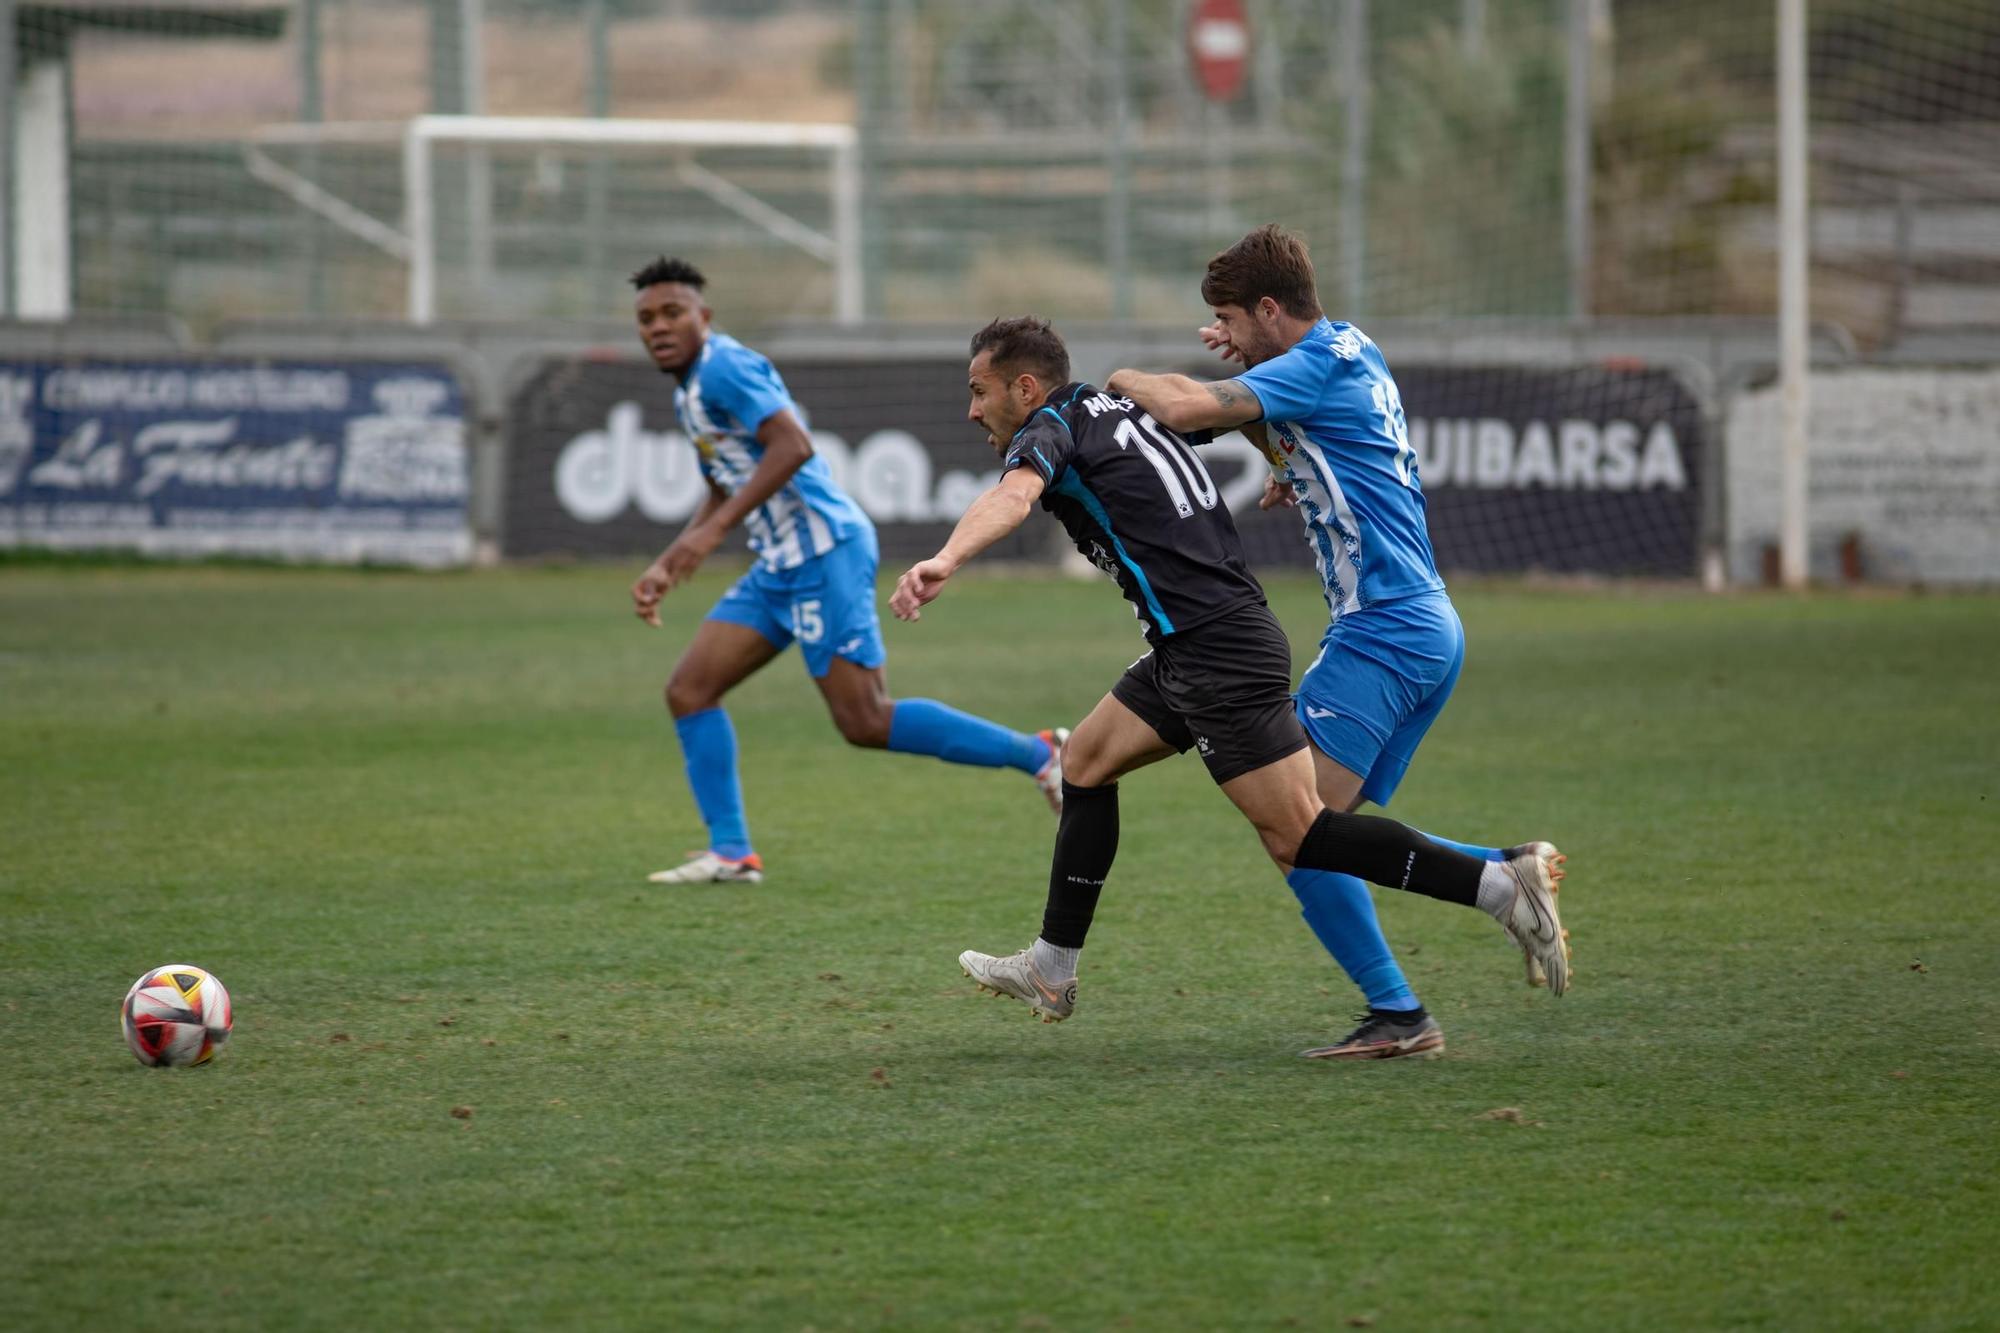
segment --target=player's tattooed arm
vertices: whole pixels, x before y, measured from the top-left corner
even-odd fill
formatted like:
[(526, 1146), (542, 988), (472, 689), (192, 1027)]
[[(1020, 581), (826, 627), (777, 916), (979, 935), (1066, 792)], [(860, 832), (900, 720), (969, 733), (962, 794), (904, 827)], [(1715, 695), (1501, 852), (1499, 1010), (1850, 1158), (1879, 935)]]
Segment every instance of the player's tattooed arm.
[(1150, 374), (1133, 370), (1118, 370), (1106, 382), (1108, 392), (1129, 398), (1167, 427), (1180, 432), (1232, 428), (1263, 418), (1262, 406), (1255, 393), (1238, 379), (1207, 384), (1179, 374)]
[(1217, 405), (1226, 411), (1234, 410), (1246, 401), (1255, 403), (1254, 395), (1238, 380), (1231, 379), (1218, 382), (1209, 382), (1203, 386), (1207, 392)]

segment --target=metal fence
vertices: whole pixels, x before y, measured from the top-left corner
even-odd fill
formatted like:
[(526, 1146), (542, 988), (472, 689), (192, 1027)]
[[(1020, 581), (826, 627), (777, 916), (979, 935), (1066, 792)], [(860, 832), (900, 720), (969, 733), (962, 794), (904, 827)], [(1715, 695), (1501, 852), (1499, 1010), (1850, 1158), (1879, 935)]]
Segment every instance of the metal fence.
[[(825, 154), (795, 149), (533, 142), (439, 150), (426, 239), (437, 256), (440, 316), (578, 318), (619, 309), (621, 274), (661, 249), (701, 255), (744, 330), (842, 313), (833, 249), (853, 242), (867, 319), (962, 321), (967, 311), (1033, 307), (1060, 318), (1182, 323), (1201, 314), (1193, 279), (1209, 254), (1255, 223), (1279, 219), (1313, 238), (1328, 304), (1355, 318), (1764, 314), (1773, 304), (1772, 23), (1761, 7), (1711, 0), (1055, 0), (697, 3), (693, 0), (314, 0), (84, 5), (8, 1), (9, 75), (7, 309), (14, 313), (165, 311), (197, 328), (253, 315), (398, 316), (410, 309), (411, 220), (401, 128), (423, 113), (840, 124), (858, 135), (860, 178), (855, 234), (843, 235)], [(2000, 10), (1976, 0), (1819, 1), (1811, 7), (1816, 311), (1873, 348), (1913, 334), (2000, 322)]]

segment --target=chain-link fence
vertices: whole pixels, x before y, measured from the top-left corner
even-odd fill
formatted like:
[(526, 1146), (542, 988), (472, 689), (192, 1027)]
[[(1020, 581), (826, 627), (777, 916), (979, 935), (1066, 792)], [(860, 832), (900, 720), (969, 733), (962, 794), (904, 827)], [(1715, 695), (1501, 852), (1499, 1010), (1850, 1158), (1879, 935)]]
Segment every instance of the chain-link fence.
[[(1722, 0), (1054, 0), (701, 3), (696, 0), (306, 0), (208, 4), (14, 3), (9, 307), (16, 313), (167, 312), (197, 326), (254, 314), (400, 316), (411, 308), (412, 220), (405, 129), (420, 114), (851, 125), (857, 178), (847, 214), (832, 153), (815, 147), (536, 140), (434, 146), (423, 245), (435, 256), (435, 314), (508, 318), (586, 317), (620, 309), (622, 273), (662, 249), (700, 254), (746, 331), (783, 319), (964, 320), (969, 312), (1033, 307), (1065, 320), (1189, 321), (1202, 312), (1193, 282), (1207, 256), (1250, 226), (1276, 218), (1313, 238), (1329, 306), (1358, 318), (1765, 314), (1773, 303), (1773, 23), (1766, 7)], [(1816, 310), (1871, 346), (1913, 331), (2000, 321), (2000, 10), (1978, 0), (1818, 1), (1811, 25)]]

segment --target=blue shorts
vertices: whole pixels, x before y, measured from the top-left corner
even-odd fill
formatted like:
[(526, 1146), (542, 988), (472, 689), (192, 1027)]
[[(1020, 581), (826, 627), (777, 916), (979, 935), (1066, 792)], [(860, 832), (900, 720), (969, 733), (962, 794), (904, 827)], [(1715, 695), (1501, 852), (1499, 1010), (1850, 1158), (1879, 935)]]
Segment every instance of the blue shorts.
[(883, 666), (887, 658), (875, 602), (878, 547), (871, 528), (792, 569), (772, 570), (758, 562), (726, 592), (706, 618), (748, 626), (781, 650), (798, 641), (809, 673), (816, 679), (827, 675), (836, 656), (870, 670)]
[(1465, 652), (1462, 626), (1448, 597), (1440, 593), (1374, 605), (1336, 619), (1323, 638), (1320, 653), (1303, 675), (1296, 698), (1297, 715), (1317, 750), (1363, 778), (1362, 797), (1386, 807), (1413, 759), (1417, 747), (1446, 704), (1461, 671)]

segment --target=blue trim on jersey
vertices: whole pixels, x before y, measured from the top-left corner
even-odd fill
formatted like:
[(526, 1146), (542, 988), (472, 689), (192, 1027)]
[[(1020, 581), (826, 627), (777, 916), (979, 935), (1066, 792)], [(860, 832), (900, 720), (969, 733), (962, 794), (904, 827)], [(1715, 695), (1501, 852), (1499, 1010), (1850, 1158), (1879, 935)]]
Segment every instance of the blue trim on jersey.
[[(682, 429), (696, 445), (701, 473), (732, 494), (746, 484), (765, 454), (755, 431), (775, 413), (791, 409), (804, 427), (805, 415), (768, 359), (725, 333), (711, 330), (693, 365), (685, 372), (675, 393), (676, 416)], [(814, 453), (774, 493), (746, 514), (743, 523), (757, 563), (774, 570), (791, 569), (825, 556), (865, 532), (872, 534), (872, 523), (859, 505), (836, 485), (825, 459)]]
[[(1346, 536), (1340, 529), (1338, 515), (1330, 510), (1306, 522), (1308, 541), (1316, 546), (1319, 557), (1323, 597), (1338, 618), (1338, 608), (1357, 594), (1360, 577), (1360, 563), (1354, 552), (1348, 552), (1349, 562), (1356, 572), (1357, 588), (1336, 589), (1333, 581), (1336, 564), (1335, 542), (1340, 542), (1344, 549)], [(1300, 444), (1290, 460), (1303, 456), (1315, 478), (1331, 500), (1336, 491), (1337, 482), (1325, 460), (1313, 452), (1312, 443), (1309, 439)], [(1301, 502), (1317, 508), (1309, 494)], [(1360, 544), (1359, 519), (1357, 515), (1355, 539)], [(1337, 590), (1341, 594), (1337, 600), (1334, 595)]]
[(1054, 474), (1054, 470), (1037, 446), (1031, 446), (1031, 451), (1044, 471), (1052, 478)]
[(1322, 318), (1285, 352), (1244, 370), (1237, 378), (1256, 396), (1266, 420), (1293, 448), (1284, 459), (1289, 474), (1309, 487), (1308, 497), (1323, 491), (1328, 508), (1301, 508), (1335, 617), (1372, 605), (1442, 590), (1428, 533), (1428, 515), (1399, 391), (1378, 346), (1356, 327)]
[(1037, 414), (1046, 413), (1062, 425), (1066, 432), (1074, 438), (1074, 434), (1067, 422), (1056, 410), (1045, 403), (1043, 406), (1037, 409)]
[(1109, 515), (1100, 501), (1072, 471), (1066, 474), (1061, 482), (1054, 487), (1057, 493), (1066, 495), (1078, 501), (1106, 533), (1119, 560), (1134, 575), (1157, 631), (1163, 635), (1174, 634), (1174, 626), (1157, 599), (1144, 572), (1128, 553), (1112, 527)]

